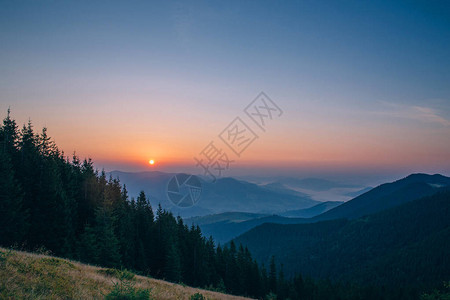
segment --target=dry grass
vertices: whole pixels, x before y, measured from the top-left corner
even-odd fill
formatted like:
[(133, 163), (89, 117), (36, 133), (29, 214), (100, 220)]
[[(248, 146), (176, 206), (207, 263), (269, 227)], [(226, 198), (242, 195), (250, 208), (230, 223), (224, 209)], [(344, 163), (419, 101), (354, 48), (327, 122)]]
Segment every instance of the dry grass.
[[(113, 285), (120, 280), (116, 276), (108, 275), (105, 269), (72, 261), (39, 254), (8, 250), (0, 247), (0, 299), (101, 299), (113, 289)], [(141, 276), (134, 276), (133, 282), (136, 288), (151, 289), (151, 296), (155, 299), (187, 299), (195, 293), (201, 293), (208, 299), (248, 299), (248, 298), (233, 296), (171, 283), (164, 281)]]

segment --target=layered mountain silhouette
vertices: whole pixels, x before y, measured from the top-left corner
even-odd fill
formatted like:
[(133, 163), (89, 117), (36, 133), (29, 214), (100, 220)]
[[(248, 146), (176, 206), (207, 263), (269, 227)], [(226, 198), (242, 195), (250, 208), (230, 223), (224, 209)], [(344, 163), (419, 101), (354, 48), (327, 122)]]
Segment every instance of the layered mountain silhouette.
[(175, 215), (179, 215), (183, 217), (200, 216), (204, 215), (228, 212), (241, 212), (263, 214), (269, 214), (280, 213), (287, 210), (307, 208), (320, 203), (301, 193), (294, 193), (291, 191), (269, 189), (256, 184), (232, 178), (220, 178), (213, 183), (200, 178), (201, 184), (201, 194), (200, 198), (193, 206), (181, 207), (175, 205), (167, 198), (167, 190), (170, 179), (176, 174), (160, 172), (145, 172), (135, 173), (114, 171), (109, 174), (114, 178), (119, 178), (121, 183), (125, 184), (130, 196), (136, 197), (142, 189), (149, 196), (152, 206), (156, 207), (159, 203), (164, 208), (171, 210)]
[[(421, 174), (411, 176), (399, 182), (383, 186), (381, 191), (385, 191), (388, 198), (366, 198), (381, 204), (377, 206), (379, 210), (388, 199), (394, 199), (392, 192), (398, 196), (396, 203), (404, 203), (383, 211), (357, 218), (329, 220), (315, 223), (288, 225), (267, 223), (254, 228), (234, 240), (235, 243), (247, 246), (257, 260), (267, 265), (274, 254), (279, 264), (283, 264), (283, 270), (286, 276), (300, 273), (320, 278), (332, 278), (338, 280), (350, 280), (362, 284), (374, 284), (386, 286), (410, 286), (414, 288), (430, 287), (437, 282), (447, 281), (450, 277), (450, 260), (449, 256), (450, 242), (450, 190), (442, 185), (449, 179), (442, 176), (425, 176)], [(415, 193), (427, 193), (431, 191), (422, 184), (424, 179), (434, 190), (434, 194), (410, 201), (405, 201)], [(349, 209), (350, 216), (355, 216), (353, 209)], [(360, 205), (361, 199), (355, 202)]]
[(206, 236), (212, 235), (218, 243), (224, 243), (253, 228), (265, 223), (288, 224), (294, 224), (313, 223), (325, 220), (342, 219), (340, 218), (352, 219), (373, 213), (379, 212), (435, 193), (442, 188), (450, 185), (450, 178), (440, 175), (414, 174), (394, 182), (383, 184), (349, 201), (342, 204), (338, 202), (323, 202), (309, 208), (284, 212), (279, 215), (262, 216), (258, 215), (253, 217), (249, 216), (241, 220), (229, 219), (225, 219), (223, 215), (214, 216), (207, 216), (208, 222), (203, 222), (202, 217), (194, 219), (188, 219), (187, 224), (193, 223), (199, 225)]
[[(189, 218), (185, 220), (185, 224), (194, 224), (199, 226), (205, 236), (212, 236), (216, 243), (223, 244), (245, 232), (255, 227), (265, 223), (288, 224), (294, 224), (303, 223), (305, 219), (299, 218), (291, 218), (279, 216), (277, 215), (261, 216), (256, 215), (256, 217), (239, 220), (239, 218), (234, 217), (230, 219), (225, 219), (221, 218), (221, 215), (213, 215), (197, 218)], [(211, 220), (208, 222), (204, 222), (204, 218)], [(213, 221), (216, 217), (219, 221)]]
[(292, 210), (284, 212), (280, 215), (285, 217), (296, 218), (311, 218), (321, 214), (334, 208), (344, 203), (343, 201), (327, 201), (318, 204), (312, 207), (304, 209)]
[(236, 212), (232, 213), (225, 213), (185, 219), (186, 224), (192, 224), (199, 225), (204, 235), (213, 237), (217, 243), (223, 244), (229, 241), (233, 238), (255, 227), (265, 223), (292, 224), (305, 223), (310, 221), (306, 218), (314, 216), (342, 204), (344, 202), (333, 202), (323, 202), (309, 208), (297, 210), (292, 210), (284, 212), (279, 215), (275, 215), (253, 214)]
[(383, 184), (345, 203), (337, 207), (315, 217), (311, 220), (312, 222), (342, 218), (347, 218), (352, 219), (384, 210), (435, 193), (438, 188), (450, 186), (450, 178), (437, 174), (433, 175), (423, 174), (413, 174), (391, 183)]

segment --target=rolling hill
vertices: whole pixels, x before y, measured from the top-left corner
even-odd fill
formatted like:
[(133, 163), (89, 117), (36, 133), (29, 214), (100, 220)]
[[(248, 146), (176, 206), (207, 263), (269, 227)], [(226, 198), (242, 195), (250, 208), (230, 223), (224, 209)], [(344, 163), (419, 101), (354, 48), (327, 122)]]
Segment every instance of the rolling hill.
[[(450, 190), (442, 188), (433, 195), (421, 198), (375, 214), (349, 220), (342, 219), (306, 224), (287, 225), (267, 223), (252, 229), (234, 240), (235, 243), (246, 245), (258, 261), (268, 264), (273, 254), (277, 259), (282, 266), (287, 277), (299, 272), (319, 278), (331, 278), (335, 280), (350, 280), (362, 284), (375, 284), (385, 286), (402, 285), (418, 289), (432, 287), (450, 279), (450, 258), (449, 254), (450, 244)], [(441, 182), (442, 178), (435, 176), (434, 179)]]
[[(128, 297), (107, 298), (111, 299), (138, 299), (130, 297), (130, 293), (138, 293), (147, 290), (151, 299), (189, 299), (191, 295), (199, 293), (210, 299), (230, 299), (243, 300), (247, 298), (194, 288), (165, 281), (137, 275), (127, 271), (102, 268), (64, 259), (38, 254), (9, 250), (0, 247), (0, 299), (102, 299), (113, 291), (120, 290), (127, 293)], [(115, 288), (116, 283), (119, 289)]]
[(341, 205), (311, 219), (311, 222), (344, 218), (353, 219), (377, 212), (433, 194), (440, 188), (450, 185), (450, 178), (437, 174), (433, 175), (423, 174), (413, 174), (391, 183), (383, 184)]
[(339, 201), (327, 201), (318, 204), (312, 207), (304, 209), (294, 210), (287, 211), (280, 214), (281, 216), (293, 218), (311, 218), (321, 214), (334, 208), (344, 203), (345, 202)]
[(212, 236), (216, 243), (224, 244), (225, 243), (245, 232), (255, 227), (265, 223), (288, 224), (292, 224), (305, 223), (305, 219), (301, 218), (291, 218), (275, 215), (255, 217), (244, 220), (238, 220), (234, 218), (212, 222), (211, 219), (215, 217), (215, 216), (206, 216), (210, 218), (209, 222), (203, 222), (203, 217), (185, 219), (186, 224), (194, 224), (199, 226), (204, 236)]
[(189, 224), (193, 223), (200, 226), (205, 225), (212, 224), (220, 222), (242, 222), (257, 218), (268, 216), (264, 214), (247, 213), (243, 212), (227, 212), (225, 213), (216, 214), (210, 215), (193, 217), (184, 219), (186, 223)]
[(352, 219), (373, 213), (379, 212), (435, 193), (441, 188), (450, 185), (450, 178), (440, 175), (413, 174), (409, 176), (391, 183), (383, 184), (355, 198), (344, 203), (340, 202), (322, 202), (314, 206), (304, 209), (291, 210), (283, 212), (278, 215), (258, 215), (233, 213), (229, 215), (223, 214), (187, 219), (188, 224), (194, 223), (200, 226), (203, 233), (207, 236), (211, 235), (219, 243), (224, 243), (255, 227), (265, 223), (288, 224), (314, 223), (326, 220), (343, 219)]

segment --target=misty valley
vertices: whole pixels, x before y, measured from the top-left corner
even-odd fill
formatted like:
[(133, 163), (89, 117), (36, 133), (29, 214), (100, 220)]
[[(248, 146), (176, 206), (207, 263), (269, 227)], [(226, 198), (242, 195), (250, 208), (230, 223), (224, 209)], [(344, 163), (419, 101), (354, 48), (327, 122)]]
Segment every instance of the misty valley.
[(0, 300), (248, 300), (450, 300), (450, 0), (410, 1), (285, 0), (281, 1), (118, 0), (98, 1), (0, 0)]
[[(19, 130), (9, 113), (0, 129), (1, 146), (0, 153), (2, 188), (0, 245), (30, 252), (44, 249), (48, 254), (99, 266), (120, 270), (125, 268), (137, 274), (215, 291), (254, 298), (301, 299), (403, 299), (432, 297), (446, 292), (444, 283), (449, 278), (450, 206), (450, 178), (441, 175), (413, 174), (401, 179), (372, 188), (340, 184), (332, 181), (315, 179), (273, 178), (273, 183), (258, 184), (232, 178), (221, 178), (212, 183), (200, 175), (195, 183), (189, 175), (154, 172), (128, 173), (116, 171), (109, 173), (95, 169), (92, 161), (64, 155), (44, 130), (37, 134), (30, 123)], [(201, 185), (201, 197), (195, 205), (184, 207), (174, 205), (167, 195), (174, 192), (170, 184), (175, 178), (178, 185), (185, 179), (186, 186)], [(357, 192), (357, 196), (345, 201), (314, 201), (314, 194), (305, 194), (305, 187), (314, 190), (330, 190), (339, 186), (341, 193)], [(0, 275), (4, 278), (9, 255), (5, 247), (1, 252), (2, 271)], [(3, 278), (0, 295), (9, 295)], [(178, 189), (177, 193), (191, 193), (185, 189)], [(291, 188), (302, 186), (303, 193)]]

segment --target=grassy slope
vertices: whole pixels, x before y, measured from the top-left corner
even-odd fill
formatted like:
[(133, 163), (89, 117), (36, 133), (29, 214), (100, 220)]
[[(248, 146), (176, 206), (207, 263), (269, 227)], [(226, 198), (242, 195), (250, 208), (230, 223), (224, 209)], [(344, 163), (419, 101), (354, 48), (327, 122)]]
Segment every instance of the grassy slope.
[[(0, 247), (0, 299), (98, 299), (109, 293), (113, 288), (114, 283), (119, 281), (115, 276), (106, 275), (105, 269), (76, 262), (44, 255), (8, 250)], [(132, 280), (136, 288), (151, 289), (151, 296), (155, 299), (188, 299), (192, 295), (199, 292), (209, 299), (247, 299), (242, 297), (233, 296), (199, 289), (141, 276), (137, 276)]]

